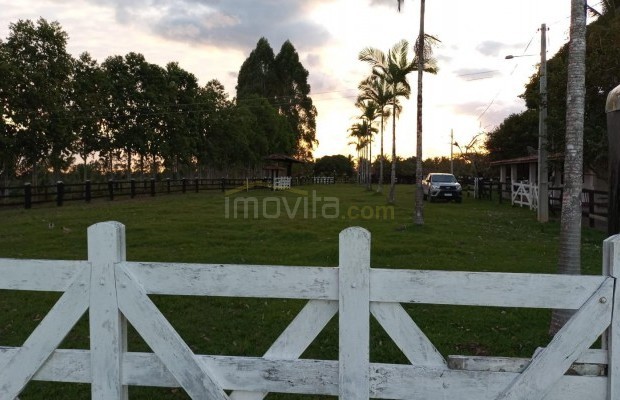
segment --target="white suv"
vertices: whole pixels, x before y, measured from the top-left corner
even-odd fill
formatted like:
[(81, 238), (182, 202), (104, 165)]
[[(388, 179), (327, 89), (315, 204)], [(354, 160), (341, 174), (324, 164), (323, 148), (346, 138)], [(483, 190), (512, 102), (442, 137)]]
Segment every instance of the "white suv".
[(462, 202), (462, 190), (461, 186), (457, 181), (454, 175), (446, 173), (429, 173), (422, 183), (423, 191), (423, 199), (429, 199), (432, 203), (437, 199), (453, 200), (458, 203)]

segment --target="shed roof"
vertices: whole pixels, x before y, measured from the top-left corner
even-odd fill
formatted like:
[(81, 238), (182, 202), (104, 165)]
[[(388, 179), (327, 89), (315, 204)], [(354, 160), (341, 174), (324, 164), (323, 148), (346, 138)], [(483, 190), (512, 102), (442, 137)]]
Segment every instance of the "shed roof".
[[(531, 155), (509, 159), (501, 160), (490, 162), (490, 166), (496, 166), (516, 164), (521, 164), (538, 163), (538, 154)], [(551, 161), (563, 160), (564, 157), (562, 153), (556, 153), (548, 155), (548, 160)]]

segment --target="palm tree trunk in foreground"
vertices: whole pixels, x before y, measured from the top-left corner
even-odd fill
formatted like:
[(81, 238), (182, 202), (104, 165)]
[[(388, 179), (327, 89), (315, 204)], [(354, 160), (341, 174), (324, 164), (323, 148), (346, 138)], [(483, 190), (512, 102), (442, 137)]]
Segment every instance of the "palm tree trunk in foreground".
[[(559, 248), (558, 273), (577, 275), (581, 274), (581, 220), (582, 212), (581, 199), (583, 172), (583, 136), (584, 122), (586, 30), (586, 0), (571, 0), (571, 20), (567, 88), (566, 129), (566, 143), (564, 167), (564, 187), (562, 203), (561, 226)], [(555, 334), (566, 322), (574, 312), (570, 310), (554, 310), (550, 328), (550, 334)]]
[(422, 117), (423, 107), (423, 69), (425, 60), (424, 53), (424, 44), (425, 40), (424, 27), (425, 0), (421, 0), (420, 23), (420, 30), (417, 49), (418, 65), (417, 111), (417, 125), (416, 162), (416, 184), (415, 207), (414, 223), (417, 225), (424, 225), (423, 209), (424, 205), (423, 200), (422, 178), (423, 173), (422, 164), (422, 152), (423, 122)]
[(396, 121), (395, 123), (396, 116), (396, 104), (394, 98), (393, 111), (393, 119), (392, 142), (392, 150), (391, 179), (390, 190), (388, 199), (388, 203), (393, 204), (395, 203), (395, 194), (396, 172), (396, 147), (395, 140), (396, 142), (395, 134)]
[[(381, 117), (380, 150), (380, 171), (378, 181), (377, 193), (383, 192), (382, 191), (383, 178), (384, 166), (384, 153), (383, 142), (384, 126), (384, 122), (383, 115)], [(383, 110), (381, 110), (382, 114), (383, 114)]]

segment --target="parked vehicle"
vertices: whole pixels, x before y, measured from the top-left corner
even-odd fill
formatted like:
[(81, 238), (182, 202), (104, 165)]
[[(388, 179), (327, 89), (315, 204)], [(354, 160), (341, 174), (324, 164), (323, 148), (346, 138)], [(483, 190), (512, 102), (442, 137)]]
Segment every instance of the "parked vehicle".
[(445, 173), (429, 173), (422, 183), (424, 200), (429, 200), (433, 202), (438, 199), (452, 200), (458, 203), (462, 203), (462, 188), (453, 174)]

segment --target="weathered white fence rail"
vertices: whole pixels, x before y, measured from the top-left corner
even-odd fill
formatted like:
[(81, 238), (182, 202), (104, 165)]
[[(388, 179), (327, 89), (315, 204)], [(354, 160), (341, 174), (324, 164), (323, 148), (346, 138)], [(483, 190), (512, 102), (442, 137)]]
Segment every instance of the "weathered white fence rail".
[[(578, 276), (374, 269), (370, 267), (370, 234), (362, 228), (349, 228), (340, 234), (339, 268), (126, 262), (124, 225), (112, 221), (91, 226), (88, 231), (88, 261), (53, 261), (0, 259), (0, 289), (65, 292), (20, 348), (0, 347), (0, 399), (15, 399), (30, 380), (91, 383), (93, 400), (127, 399), (127, 385), (182, 387), (192, 399), (261, 399), (269, 392), (338, 396), (342, 399), (427, 399), (620, 400), (620, 317), (617, 312), (620, 296), (615, 295), (615, 284), (620, 265), (620, 234), (604, 241), (604, 276)], [(446, 361), (399, 303), (419, 303), (513, 307), (576, 309), (575, 315), (549, 343), (528, 359), (451, 356)], [(262, 358), (195, 355), (149, 298), (148, 294), (306, 299), (310, 300)], [(369, 317), (372, 313), (411, 363), (407, 365), (370, 363), (369, 356)], [(336, 313), (339, 317), (339, 361), (298, 359)], [(56, 349), (65, 336), (89, 308), (91, 350)], [(126, 322), (130, 322), (154, 353), (127, 352), (126, 347)], [(591, 345), (604, 334), (606, 350), (590, 350)], [(593, 366), (595, 374), (585, 376), (566, 375), (567, 370), (586, 371)]]

